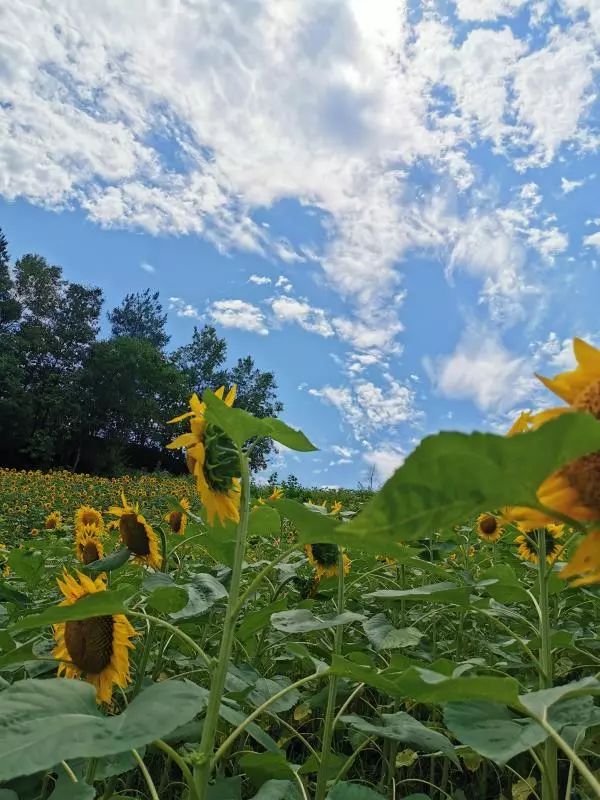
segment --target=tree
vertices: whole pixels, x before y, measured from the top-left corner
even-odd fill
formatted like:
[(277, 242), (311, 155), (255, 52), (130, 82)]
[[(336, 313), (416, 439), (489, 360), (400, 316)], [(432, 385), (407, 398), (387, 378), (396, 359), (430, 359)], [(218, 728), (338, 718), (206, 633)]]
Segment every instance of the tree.
[[(227, 374), (229, 385), (237, 384), (238, 389), (235, 405), (261, 418), (275, 416), (283, 410), (283, 404), (277, 398), (277, 385), (274, 373), (257, 369), (251, 356), (239, 359), (237, 363)], [(261, 470), (267, 468), (267, 458), (274, 449), (274, 445), (272, 439), (262, 439), (256, 443), (251, 452), (250, 461), (252, 470)]]
[(96, 342), (92, 348), (81, 376), (81, 388), (87, 387), (85, 406), (86, 416), (82, 427), (81, 446), (94, 439), (103, 440), (112, 454), (112, 461), (117, 463), (130, 445), (158, 451), (158, 458), (167, 456), (163, 451), (165, 444), (173, 438), (173, 430), (166, 422), (185, 401), (186, 393), (185, 378), (169, 359), (148, 341), (130, 337), (119, 337), (108, 340)]
[(216, 388), (228, 381), (227, 372), (223, 368), (227, 355), (227, 344), (225, 339), (219, 337), (214, 326), (205, 325), (200, 331), (195, 325), (191, 343), (178, 348), (173, 355), (173, 362), (186, 376), (190, 391), (201, 395), (205, 388)]
[(170, 338), (165, 329), (167, 317), (159, 301), (159, 293), (150, 294), (150, 289), (146, 289), (143, 293), (131, 293), (126, 295), (120, 306), (113, 309), (108, 315), (112, 330), (112, 337), (126, 337), (145, 340), (161, 351), (166, 345)]
[[(3, 373), (2, 383), (11, 396), (11, 412), (5, 405), (0, 423), (2, 430), (14, 428), (16, 424), (14, 413), (18, 410), (18, 449), (27, 455), (31, 463), (44, 467), (65, 462), (71, 441), (76, 437), (81, 411), (78, 376), (90, 345), (97, 335), (102, 296), (100, 288), (90, 288), (63, 280), (61, 267), (49, 265), (43, 257), (28, 253), (15, 263), (14, 287), (11, 294), (20, 304), (21, 312), (6, 348), (7, 354), (0, 367)], [(15, 370), (15, 375), (6, 375), (9, 370)]]
[(7, 239), (0, 228), (0, 334), (11, 328), (12, 324), (18, 320), (20, 316), (20, 305), (14, 295), (14, 286), (10, 271), (10, 263)]

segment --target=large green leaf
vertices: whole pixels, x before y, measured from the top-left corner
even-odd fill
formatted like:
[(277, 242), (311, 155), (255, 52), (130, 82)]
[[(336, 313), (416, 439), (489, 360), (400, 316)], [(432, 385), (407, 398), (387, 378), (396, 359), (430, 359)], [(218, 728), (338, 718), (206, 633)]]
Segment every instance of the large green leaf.
[(54, 788), (48, 800), (94, 800), (96, 793), (94, 788), (81, 780), (76, 783), (68, 776), (64, 770), (59, 769), (58, 778)]
[(203, 394), (203, 400), (206, 405), (206, 417), (207, 421), (216, 425), (226, 432), (233, 441), (240, 446), (250, 439), (258, 436), (271, 438), (293, 450), (300, 451), (313, 451), (317, 449), (307, 438), (303, 433), (290, 427), (280, 420), (273, 418), (258, 418), (239, 408), (229, 407), (212, 392), (207, 389)]
[(324, 630), (364, 619), (364, 615), (353, 612), (346, 611), (341, 614), (326, 614), (319, 616), (314, 615), (309, 609), (294, 609), (286, 611), (278, 612), (271, 615), (271, 623), (274, 628), (285, 633), (302, 633), (319, 630)]
[[(280, 754), (281, 752), (277, 744), (268, 733), (257, 724), (253, 722), (246, 726), (245, 731), (249, 735), (270, 753)], [(245, 721), (247, 717), (246, 713), (225, 703), (221, 703), (219, 711), (219, 715), (230, 724), (236, 727)]]
[(13, 632), (33, 629), (71, 620), (79, 620), (97, 616), (126, 613), (125, 603), (131, 595), (131, 588), (125, 587), (120, 589), (102, 591), (86, 596), (67, 606), (52, 606), (40, 613), (27, 616), (19, 620), (9, 628)]
[(14, 589), (10, 584), (4, 581), (0, 581), (0, 601), (7, 601), (15, 603), (16, 605), (23, 606), (27, 605), (29, 599), (27, 595)]
[(358, 784), (354, 784), (342, 782), (335, 785), (328, 794), (326, 800), (384, 800), (384, 796), (378, 793), (366, 786)]
[(44, 558), (40, 552), (28, 549), (20, 549), (16, 548), (10, 552), (7, 559), (7, 563), (15, 574), (22, 579), (29, 585), (34, 585), (40, 580), (44, 570)]
[(271, 616), (274, 613), (283, 611), (287, 606), (287, 599), (283, 598), (272, 603), (257, 611), (252, 611), (245, 615), (238, 627), (236, 632), (236, 636), (240, 641), (245, 642), (253, 637), (268, 624)]
[(403, 590), (391, 590), (385, 589), (374, 591), (366, 596), (390, 601), (396, 601), (405, 600), (419, 602), (427, 602), (449, 604), (468, 605), (470, 593), (468, 587), (459, 587), (454, 583), (447, 581), (442, 583), (424, 585), (419, 587)]
[(296, 800), (299, 796), (297, 788), (291, 781), (285, 780), (279, 780), (273, 779), (266, 782), (250, 800)]
[(450, 703), (445, 707), (444, 716), (446, 726), (462, 743), (467, 745), (481, 755), (502, 765), (518, 754), (544, 741), (547, 737), (545, 731), (534, 721), (520, 718), (503, 705), (497, 703), (484, 701), (471, 701), (467, 702)]
[(120, 547), (112, 553), (105, 557), (89, 564), (85, 568), (86, 571), (95, 573), (98, 572), (110, 572), (118, 569), (128, 562), (129, 559), (132, 554), (132, 551), (125, 547)]
[(342, 721), (354, 728), (370, 736), (380, 736), (384, 738), (411, 745), (425, 753), (433, 753), (439, 751), (449, 758), (455, 765), (459, 766), (459, 761), (450, 740), (442, 734), (428, 728), (405, 712), (398, 712), (393, 714), (382, 714), (383, 724), (375, 724), (356, 715), (342, 716)]
[(49, 769), (63, 760), (112, 755), (148, 744), (155, 739), (165, 736), (200, 712), (206, 703), (206, 692), (191, 682), (173, 680), (155, 684), (141, 692), (119, 716), (103, 717), (96, 704), (94, 688), (86, 682), (57, 678), (45, 680), (32, 679), (20, 681), (0, 693), (0, 780), (7, 780)]
[(185, 607), (188, 602), (188, 593), (185, 587), (177, 586), (171, 576), (166, 573), (158, 572), (147, 575), (144, 580), (142, 589), (149, 593), (147, 601), (148, 607), (162, 613), (171, 613), (179, 611)]
[(0, 670), (19, 664), (22, 664), (35, 658), (35, 655), (33, 651), (33, 642), (28, 642), (6, 651), (0, 655)]
[(408, 647), (413, 647), (419, 644), (422, 635), (420, 631), (414, 627), (402, 628), (395, 628), (388, 620), (385, 614), (377, 614), (372, 617), (363, 623), (363, 628), (368, 638), (377, 650), (394, 649)]
[(485, 583), (485, 591), (495, 600), (501, 603), (518, 602), (531, 603), (531, 599), (526, 590), (521, 584), (512, 567), (507, 564), (497, 563), (481, 574), (481, 585), (488, 581), (494, 581), (490, 583)]
[(479, 433), (470, 434), (443, 432), (425, 439), (359, 514), (343, 527), (342, 540), (386, 537), (390, 540), (412, 540), (429, 535), (435, 530), (474, 516), (478, 512), (510, 505), (539, 507), (536, 495), (537, 487), (555, 470), (578, 457), (600, 449), (600, 423), (588, 413), (565, 414), (541, 426), (538, 430), (510, 437)]
[(452, 701), (475, 699), (497, 700), (504, 703), (518, 705), (518, 682), (512, 678), (503, 678), (492, 676), (451, 677), (423, 668), (411, 667), (401, 672), (386, 670), (380, 672), (374, 668), (353, 663), (342, 657), (333, 655), (331, 670), (334, 674), (359, 682), (363, 682), (399, 699), (408, 698), (422, 702), (441, 703)]
[(539, 718), (546, 718), (552, 715), (555, 704), (568, 699), (586, 695), (600, 695), (600, 682), (594, 677), (589, 677), (553, 688), (528, 693), (519, 696), (519, 700), (523, 707), (532, 715)]
[(251, 752), (244, 753), (239, 761), (239, 765), (242, 771), (246, 773), (253, 783), (258, 786), (263, 784), (270, 779), (283, 780), (289, 779), (293, 774), (294, 770), (292, 765), (288, 763), (283, 752), (267, 752), (263, 753)]
[(281, 519), (276, 509), (265, 504), (253, 508), (249, 516), (248, 535), (253, 536), (257, 535), (266, 537), (280, 532), (281, 526)]
[(227, 597), (228, 593), (224, 586), (214, 577), (207, 573), (201, 573), (193, 576), (192, 582), (183, 587), (187, 593), (188, 601), (186, 605), (181, 609), (171, 614), (171, 618), (180, 620), (202, 615), (211, 608), (219, 601)]
[(395, 541), (387, 535), (383, 536), (365, 536), (361, 533), (357, 533), (348, 523), (341, 524), (336, 518), (316, 511), (312, 511), (304, 505), (294, 500), (283, 498), (276, 501), (272, 501), (271, 505), (284, 517), (290, 520), (298, 534), (300, 544), (325, 543), (337, 544), (352, 547), (374, 555), (385, 554), (394, 557), (398, 563), (408, 563), (415, 555), (416, 551)]

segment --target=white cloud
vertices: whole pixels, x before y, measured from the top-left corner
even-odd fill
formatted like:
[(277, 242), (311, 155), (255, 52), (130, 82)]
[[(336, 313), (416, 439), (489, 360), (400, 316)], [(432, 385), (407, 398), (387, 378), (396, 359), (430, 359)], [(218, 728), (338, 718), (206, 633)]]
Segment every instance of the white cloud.
[(150, 273), (151, 274), (156, 272), (156, 270), (154, 266), (146, 262), (142, 262), (139, 267), (146, 272)]
[(211, 318), (217, 323), (225, 327), (239, 329), (263, 335), (267, 335), (269, 331), (266, 327), (264, 315), (259, 308), (252, 304), (239, 299), (233, 299), (229, 300), (221, 300), (213, 302), (210, 309)]
[(180, 317), (184, 317), (201, 320), (202, 316), (196, 307), (179, 297), (169, 297), (169, 303), (168, 310), (175, 312), (176, 316)]
[(336, 387), (329, 385), (319, 388), (310, 388), (308, 393), (339, 409), (343, 419), (352, 429), (356, 438), (359, 439), (367, 433), (383, 429), (393, 429), (403, 423), (413, 423), (422, 416), (415, 406), (415, 396), (413, 391), (390, 376), (386, 376), (384, 386), (377, 386), (373, 382), (362, 379), (353, 380), (350, 386)]
[(485, 412), (493, 411), (498, 412), (505, 411), (515, 406), (522, 400), (530, 396), (532, 388), (536, 383), (525, 358), (513, 355), (499, 342), (493, 339), (489, 331), (483, 336), (470, 332), (464, 337), (450, 356), (440, 358), (436, 363), (426, 362), (425, 366), (437, 390), (447, 398), (472, 401), (479, 409)]
[(248, 282), (253, 283), (257, 285), (267, 285), (271, 284), (271, 279), (267, 276), (261, 276), (253, 274), (249, 277)]
[(271, 306), (272, 310), (278, 320), (285, 322), (295, 322), (305, 330), (312, 332), (324, 337), (330, 337), (334, 335), (334, 331), (330, 323), (324, 310), (319, 308), (313, 308), (308, 302), (285, 296), (272, 299)]
[(492, 21), (502, 16), (511, 16), (519, 11), (519, 9), (529, 0), (456, 0), (457, 13), (460, 19), (471, 21)]
[(590, 247), (595, 247), (600, 249), (600, 231), (599, 231), (587, 236), (583, 240), (583, 245)]
[(289, 279), (282, 275), (280, 275), (275, 283), (275, 287), (280, 289), (285, 292), (291, 292), (293, 286)]
[(383, 482), (390, 478), (393, 474), (404, 462), (406, 455), (401, 448), (393, 446), (387, 446), (364, 452), (363, 459), (369, 466), (374, 467), (376, 476), (379, 481)]
[(568, 194), (574, 190), (581, 187), (585, 184), (585, 180), (569, 180), (564, 177), (561, 177), (561, 190), (563, 194)]
[(331, 445), (331, 451), (340, 458), (348, 460), (352, 458), (352, 456), (356, 454), (356, 450), (347, 446)]

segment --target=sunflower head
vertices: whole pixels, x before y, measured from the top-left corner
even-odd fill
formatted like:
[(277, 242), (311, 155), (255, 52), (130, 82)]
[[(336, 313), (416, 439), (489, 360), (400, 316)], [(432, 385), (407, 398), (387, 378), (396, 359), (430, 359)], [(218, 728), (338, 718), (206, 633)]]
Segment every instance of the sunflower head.
[(574, 586), (591, 585), (600, 583), (600, 529), (596, 529), (589, 532), (585, 538), (579, 545), (577, 549), (567, 565), (560, 573), (560, 577), (564, 579), (576, 578), (571, 585)]
[[(61, 662), (57, 674), (70, 678), (82, 677), (96, 688), (97, 702), (110, 703), (112, 696), (113, 684), (123, 688), (130, 682), (129, 651), (133, 646), (130, 640), (135, 635), (135, 631), (124, 614), (114, 614), (56, 624), (54, 630), (56, 646), (53, 652), (54, 657)], [(75, 577), (65, 571), (58, 584), (64, 598), (60, 605), (71, 605), (83, 597), (106, 590), (106, 585), (102, 576), (94, 580), (78, 572)]]
[(92, 525), (85, 525), (78, 528), (76, 533), (75, 542), (75, 552), (79, 561), (86, 565), (103, 558), (104, 552), (103, 546), (98, 535), (98, 528)]
[(123, 543), (134, 555), (134, 561), (159, 569), (161, 565), (161, 559), (158, 546), (158, 539), (152, 528), (139, 512), (138, 503), (134, 507), (128, 503), (124, 494), (122, 494), (122, 506), (114, 506), (109, 509), (110, 513), (118, 518), (120, 536)]
[(284, 494), (283, 488), (275, 487), (270, 494), (267, 499), (270, 501), (276, 501), (282, 498)]
[(484, 541), (491, 542), (499, 541), (505, 530), (501, 527), (499, 519), (494, 515), (487, 513), (483, 513), (478, 516), (477, 521), (477, 536)]
[(81, 505), (76, 511), (74, 516), (75, 528), (77, 529), (86, 526), (95, 526), (100, 536), (104, 532), (104, 522), (102, 514), (94, 508), (86, 505)]
[[(196, 394), (190, 400), (190, 412), (177, 417), (169, 422), (178, 422), (186, 418), (190, 418), (190, 432), (180, 436), (168, 445), (170, 449), (185, 448), (187, 468), (195, 477), (200, 500), (206, 509), (209, 524), (213, 524), (216, 515), (222, 525), (228, 519), (237, 523), (239, 519), (240, 489), (240, 479), (241, 471), (238, 451), (233, 441), (219, 428), (205, 420), (205, 404), (199, 401)], [(236, 393), (235, 385), (227, 394), (223, 401), (229, 406), (233, 404)], [(220, 388), (215, 394), (223, 400), (224, 387)]]
[[(305, 545), (305, 552), (309, 562), (314, 567), (317, 580), (323, 578), (339, 576), (338, 546), (333, 544), (323, 543), (314, 543)], [(350, 570), (350, 560), (344, 552), (343, 557), (343, 567), (344, 575), (348, 574)]]
[(331, 509), (329, 513), (331, 515), (336, 515), (340, 513), (343, 507), (342, 503), (338, 501), (335, 501), (332, 505)]
[(47, 530), (54, 530), (62, 527), (62, 516), (59, 511), (54, 511), (45, 518), (44, 524), (44, 528)]
[(188, 516), (185, 512), (189, 510), (190, 506), (189, 502), (186, 498), (182, 498), (179, 502), (179, 504), (184, 511), (177, 509), (169, 512), (164, 516), (164, 521), (167, 522), (172, 532), (180, 535), (184, 535), (187, 524)]
[(518, 551), (519, 557), (533, 563), (539, 563), (540, 540), (543, 535), (545, 542), (546, 560), (548, 564), (553, 564), (564, 550), (564, 546), (559, 541), (564, 532), (564, 525), (549, 524), (544, 527), (529, 530), (528, 526), (519, 526), (522, 532), (515, 540), (515, 544), (519, 544)]

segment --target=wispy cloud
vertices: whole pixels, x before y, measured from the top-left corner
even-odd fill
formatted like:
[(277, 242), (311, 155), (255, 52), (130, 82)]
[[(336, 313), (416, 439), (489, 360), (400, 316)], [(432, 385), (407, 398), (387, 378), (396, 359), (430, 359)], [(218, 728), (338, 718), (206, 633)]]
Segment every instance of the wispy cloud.
[(174, 312), (179, 317), (185, 317), (198, 320), (202, 320), (202, 316), (195, 306), (178, 297), (169, 297), (169, 303), (168, 310)]
[(144, 271), (148, 273), (152, 274), (156, 272), (156, 268), (154, 266), (147, 262), (143, 262), (140, 264), (140, 268)]
[(259, 334), (264, 336), (268, 335), (268, 329), (265, 324), (265, 320), (264, 315), (257, 306), (240, 299), (232, 299), (230, 300), (221, 300), (213, 302), (210, 308), (210, 315), (213, 320), (224, 327), (238, 329)]

